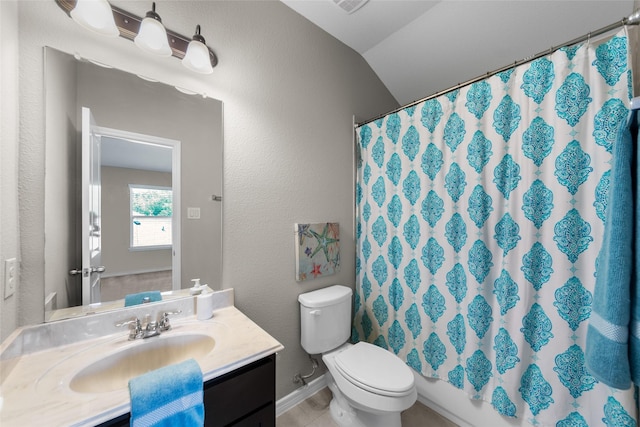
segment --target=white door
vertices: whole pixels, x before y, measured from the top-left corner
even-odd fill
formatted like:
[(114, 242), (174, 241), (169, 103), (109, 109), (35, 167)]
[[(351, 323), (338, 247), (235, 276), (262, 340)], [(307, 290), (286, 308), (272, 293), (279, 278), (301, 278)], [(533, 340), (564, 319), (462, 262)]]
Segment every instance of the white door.
[(100, 138), (95, 132), (96, 124), (89, 108), (83, 107), (82, 112), (82, 304), (86, 305), (101, 301), (100, 294), (100, 277), (105, 268), (101, 264), (101, 207)]

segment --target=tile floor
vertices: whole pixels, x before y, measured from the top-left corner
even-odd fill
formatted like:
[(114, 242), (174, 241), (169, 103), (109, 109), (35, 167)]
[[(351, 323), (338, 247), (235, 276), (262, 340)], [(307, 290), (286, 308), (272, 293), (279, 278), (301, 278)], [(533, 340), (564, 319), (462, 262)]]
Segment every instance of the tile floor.
[[(276, 419), (276, 427), (337, 427), (331, 416), (329, 409), (329, 405), (331, 398), (331, 392), (326, 387), (315, 394), (283, 414)], [(417, 402), (414, 406), (402, 413), (402, 427), (456, 427), (456, 424), (441, 416), (432, 410)]]

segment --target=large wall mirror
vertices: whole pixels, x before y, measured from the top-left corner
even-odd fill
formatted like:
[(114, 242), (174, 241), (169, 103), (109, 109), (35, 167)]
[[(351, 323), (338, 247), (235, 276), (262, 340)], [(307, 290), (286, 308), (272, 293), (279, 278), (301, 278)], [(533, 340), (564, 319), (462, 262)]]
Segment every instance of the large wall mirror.
[(45, 320), (49, 321), (123, 307), (124, 296), (160, 290), (163, 299), (181, 297), (196, 278), (213, 289), (221, 289), (222, 243), (222, 101), (178, 90), (174, 87), (89, 61), (46, 47), (45, 54), (46, 138), (45, 169)]

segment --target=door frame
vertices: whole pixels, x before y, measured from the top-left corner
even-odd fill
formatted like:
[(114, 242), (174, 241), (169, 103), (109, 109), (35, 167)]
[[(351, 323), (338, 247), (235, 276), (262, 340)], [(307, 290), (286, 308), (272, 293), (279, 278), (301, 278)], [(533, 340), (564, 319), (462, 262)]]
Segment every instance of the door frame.
[[(88, 135), (96, 138), (109, 137), (124, 139), (145, 144), (158, 145), (172, 148), (172, 194), (173, 198), (172, 219), (172, 290), (181, 290), (181, 201), (180, 197), (181, 179), (181, 141), (155, 136), (116, 129), (96, 125), (92, 117), (87, 124), (88, 129), (84, 129), (85, 120), (83, 120), (83, 131), (88, 130)], [(90, 252), (90, 246), (88, 241), (90, 237), (87, 227), (83, 226), (82, 240), (83, 256), (82, 304), (87, 305), (99, 302), (99, 290), (94, 291), (95, 286), (91, 286), (91, 275), (96, 274), (101, 274), (101, 270), (94, 272), (91, 265), (85, 265), (85, 252)], [(83, 170), (83, 188), (90, 188), (89, 181), (91, 174)], [(90, 161), (90, 154), (82, 152), (83, 166)], [(89, 223), (89, 218), (85, 218), (83, 213), (83, 222)], [(83, 190), (82, 198), (89, 195)], [(83, 114), (85, 109), (90, 113), (90, 109), (83, 107)], [(89, 254), (88, 259), (92, 259)]]

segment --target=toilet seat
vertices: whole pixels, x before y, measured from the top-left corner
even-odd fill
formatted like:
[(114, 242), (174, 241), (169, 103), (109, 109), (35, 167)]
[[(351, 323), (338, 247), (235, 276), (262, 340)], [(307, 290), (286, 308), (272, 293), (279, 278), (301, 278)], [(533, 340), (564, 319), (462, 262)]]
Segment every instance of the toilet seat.
[(369, 343), (359, 342), (336, 355), (334, 360), (337, 370), (350, 382), (356, 386), (376, 394), (393, 397), (404, 396), (412, 392), (414, 388), (414, 377), (410, 369), (396, 356), (388, 351)]

